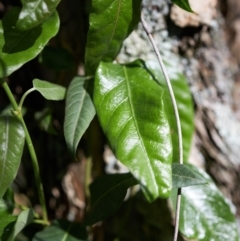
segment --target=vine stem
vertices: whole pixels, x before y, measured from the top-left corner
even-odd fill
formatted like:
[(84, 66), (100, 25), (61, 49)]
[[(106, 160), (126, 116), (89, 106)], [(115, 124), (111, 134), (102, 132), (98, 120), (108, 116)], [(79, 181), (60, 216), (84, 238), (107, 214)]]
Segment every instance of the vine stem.
[[(177, 125), (178, 140), (179, 154), (179, 163), (183, 165), (183, 153), (182, 136), (180, 120), (178, 111), (175, 97), (172, 88), (171, 83), (169, 78), (160, 53), (157, 47), (154, 39), (151, 34), (142, 14), (141, 15), (141, 21), (144, 29), (153, 47), (154, 51), (156, 55), (165, 78), (170, 95), (174, 110), (174, 113)], [(177, 241), (179, 225), (180, 210), (181, 202), (181, 188), (179, 188), (178, 191), (176, 207), (175, 223), (174, 240), (175, 241)]]
[(25, 134), (26, 142), (28, 147), (32, 162), (32, 164), (34, 172), (35, 180), (37, 188), (40, 204), (42, 208), (43, 216), (43, 220), (46, 224), (48, 221), (47, 210), (46, 205), (45, 198), (43, 190), (43, 187), (40, 175), (38, 162), (34, 147), (32, 141), (25, 123), (22, 115), (21, 110), (16, 101), (8, 85), (5, 81), (1, 79), (0, 82), (12, 105), (14, 110), (13, 113), (21, 122), (23, 126)]

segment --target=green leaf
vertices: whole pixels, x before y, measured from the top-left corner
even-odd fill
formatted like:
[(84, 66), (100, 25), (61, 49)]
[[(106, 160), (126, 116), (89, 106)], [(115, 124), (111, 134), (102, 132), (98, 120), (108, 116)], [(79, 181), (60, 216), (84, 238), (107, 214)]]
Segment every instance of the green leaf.
[(93, 74), (95, 71), (100, 61), (113, 61), (117, 55), (120, 50), (123, 41), (131, 32), (140, 20), (140, 10), (141, 0), (116, 0), (118, 1), (110, 0), (92, 0), (92, 5), (90, 13), (90, 17), (89, 21), (90, 25), (87, 38), (86, 55), (85, 54), (86, 74)]
[(173, 3), (177, 5), (181, 8), (189, 12), (193, 12), (193, 10), (192, 10), (188, 0), (171, 0)]
[(16, 236), (29, 224), (33, 222), (34, 216), (33, 210), (32, 209), (29, 209), (22, 211), (17, 217), (15, 222), (12, 222), (5, 227), (3, 232), (2, 239), (8, 241), (13, 241)]
[(75, 77), (70, 84), (68, 90), (67, 89), (66, 104), (65, 110), (64, 131), (65, 139), (69, 150), (72, 155), (75, 156), (76, 150), (79, 142), (81, 138), (85, 132), (96, 113), (92, 100), (87, 90), (88, 79), (84, 77)]
[(34, 58), (39, 54), (50, 39), (55, 36), (58, 30), (59, 26), (59, 18), (57, 12), (54, 12), (51, 17), (50, 17), (40, 25), (32, 29), (25, 31), (19, 31), (14, 27), (15, 25), (20, 11), (19, 8), (13, 8), (8, 12), (0, 22), (0, 78), (8, 76), (27, 62)]
[(18, 30), (25, 31), (33, 28), (40, 24), (52, 15), (56, 8), (60, 0), (37, 0), (39, 1), (33, 0), (21, 0), (22, 4), (22, 8), (17, 21), (16, 26)]
[(172, 176), (173, 188), (180, 188), (184, 187), (197, 185), (206, 184), (208, 183), (206, 179), (202, 178), (198, 173), (194, 171), (195, 169), (192, 165), (188, 164), (182, 164), (174, 163), (172, 166)]
[(122, 203), (126, 195), (128, 188), (139, 183), (129, 172), (124, 174), (118, 174), (106, 175), (96, 180), (90, 185), (91, 199), (91, 210), (87, 215), (86, 219), (84, 223), (87, 225), (92, 225), (106, 218), (118, 210)]
[(120, 65), (102, 62), (97, 69), (94, 90), (94, 102), (101, 125), (117, 158), (125, 165), (126, 165), (140, 183), (146, 197), (150, 202), (159, 197), (168, 197), (172, 188), (171, 171), (172, 149), (169, 125), (164, 111), (164, 107), (162, 98), (163, 92), (162, 88), (153, 80), (151, 75), (143, 68), (135, 63), (127, 65)]
[(66, 92), (66, 88), (62, 86), (45, 81), (37, 79), (34, 79), (33, 81), (33, 85), (36, 91), (37, 91), (42, 94), (43, 97), (48, 100), (62, 100), (65, 98)]
[[(188, 158), (192, 142), (192, 138), (194, 131), (194, 115), (192, 97), (185, 77), (180, 73), (176, 71), (176, 67), (172, 70), (173, 66), (172, 66), (167, 63), (166, 66), (169, 76), (177, 104), (181, 125), (182, 134), (183, 140), (183, 159), (185, 163), (188, 162)], [(164, 102), (165, 110), (171, 129), (171, 133), (173, 149), (173, 162), (179, 162), (179, 151), (178, 142), (177, 127), (172, 103), (166, 83), (163, 75), (159, 65), (157, 61), (149, 61), (145, 63), (149, 70), (154, 76), (163, 88), (164, 90), (163, 100)]]
[(82, 226), (78, 223), (69, 222), (65, 220), (54, 220), (51, 225), (43, 230), (44, 231), (39, 232), (34, 236), (33, 241), (57, 241), (61, 240), (68, 241), (88, 241), (88, 237), (87, 235), (86, 228), (84, 227), (80, 227)]
[(22, 154), (25, 141), (25, 135), (24, 130), (22, 125), (15, 117), (11, 116), (0, 116), (0, 159), (0, 198), (2, 198), (8, 188), (11, 184), (15, 178), (18, 170)]
[[(4, 234), (5, 236), (8, 229), (6, 231), (6, 227), (11, 226), (13, 226), (17, 218), (16, 216), (11, 215), (7, 213), (0, 213), (0, 221), (1, 219), (0, 226), (0, 236), (1, 238)], [(1, 240), (3, 240), (2, 238)]]
[[(108, 217), (118, 210), (122, 203), (126, 195), (128, 188), (134, 185), (138, 185), (138, 182), (131, 173), (126, 173), (124, 174), (116, 174), (106, 175), (101, 177), (97, 179), (90, 185), (91, 201), (91, 208), (89, 212), (84, 223), (87, 225), (92, 225)], [(195, 185), (205, 184), (208, 182), (204, 178), (196, 173), (194, 168), (190, 164), (182, 165), (174, 163), (172, 168), (172, 172), (173, 188), (178, 188)]]
[[(5, 227), (11, 224), (12, 223), (14, 223), (17, 218), (17, 217), (12, 215), (13, 210), (14, 208), (14, 204), (12, 203), (11, 196), (9, 200), (1, 199), (0, 200), (0, 221), (1, 219), (0, 226), (0, 237), (2, 237)], [(7, 197), (9, 193), (6, 192), (4, 196), (4, 198), (7, 194)], [(2, 240), (1, 238), (0, 240)]]
[[(203, 178), (208, 181), (209, 185), (203, 185), (184, 188), (182, 190), (181, 206), (180, 219), (180, 225), (179, 227), (181, 232), (187, 239), (200, 241), (219, 240), (225, 240), (238, 241), (238, 235), (236, 222), (235, 217), (232, 210), (229, 202), (222, 194), (215, 185), (209, 176), (203, 171), (193, 167), (193, 170), (197, 173)], [(173, 192), (170, 199), (173, 207), (175, 207), (176, 197), (176, 192)]]

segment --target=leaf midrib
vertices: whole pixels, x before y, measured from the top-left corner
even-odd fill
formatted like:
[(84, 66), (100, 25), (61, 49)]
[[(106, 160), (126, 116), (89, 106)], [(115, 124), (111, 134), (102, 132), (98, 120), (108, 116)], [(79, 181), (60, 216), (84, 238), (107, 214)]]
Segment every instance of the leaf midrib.
[[(127, 90), (129, 99), (130, 107), (132, 115), (132, 118), (134, 122), (135, 127), (137, 131), (138, 136), (140, 141), (140, 143), (143, 148), (143, 150), (147, 160), (149, 161), (150, 167), (149, 169), (153, 177), (154, 175), (155, 177), (152, 167), (151, 162), (148, 156), (146, 148), (144, 144), (144, 142), (141, 136), (139, 128), (137, 123), (136, 118), (132, 101), (132, 96), (130, 87), (129, 82), (128, 74), (127, 73), (126, 68), (124, 65), (123, 68), (126, 82)], [(154, 186), (157, 184), (155, 183), (153, 184), (155, 184)]]
[(121, 5), (122, 0), (118, 0), (118, 5), (116, 19), (114, 25), (113, 30), (108, 42), (105, 52), (104, 51), (103, 56), (105, 56), (108, 51), (113, 38), (116, 30), (116, 28), (118, 21), (120, 13)]

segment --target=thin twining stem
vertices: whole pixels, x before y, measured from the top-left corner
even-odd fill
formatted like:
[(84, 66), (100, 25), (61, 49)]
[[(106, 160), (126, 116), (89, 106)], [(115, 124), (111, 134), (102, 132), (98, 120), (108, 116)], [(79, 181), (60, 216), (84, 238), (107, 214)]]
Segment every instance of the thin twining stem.
[[(159, 62), (161, 68), (165, 78), (169, 92), (171, 99), (173, 105), (175, 118), (177, 125), (178, 140), (179, 154), (179, 163), (183, 165), (183, 153), (182, 136), (180, 120), (176, 102), (175, 98), (169, 78), (165, 67), (162, 58), (154, 40), (143, 17), (143, 14), (141, 14), (141, 21), (144, 29), (153, 47), (155, 53)], [(174, 237), (174, 241), (178, 241), (177, 240), (179, 225), (180, 208), (181, 198), (181, 188), (179, 188), (178, 191), (177, 202), (176, 207), (175, 226)]]

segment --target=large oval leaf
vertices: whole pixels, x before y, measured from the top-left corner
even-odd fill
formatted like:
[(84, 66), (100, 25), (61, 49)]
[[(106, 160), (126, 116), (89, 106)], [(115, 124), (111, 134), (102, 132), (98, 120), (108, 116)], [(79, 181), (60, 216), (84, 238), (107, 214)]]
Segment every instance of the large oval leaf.
[(123, 41), (131, 32), (140, 19), (140, 10), (141, 0), (92, 0), (92, 4), (89, 21), (90, 25), (87, 40), (86, 53), (85, 57), (86, 71), (87, 74), (92, 74), (96, 69), (100, 61), (112, 61), (116, 56), (120, 50)]
[(88, 237), (87, 235), (86, 228), (85, 227), (81, 227), (79, 223), (67, 222), (69, 221), (63, 220), (54, 220), (49, 227), (45, 228), (43, 231), (39, 232), (34, 236), (33, 241), (61, 241), (59, 240), (66, 241), (88, 241)]
[(13, 181), (15, 179), (19, 166), (23, 150), (25, 139), (25, 135), (24, 130), (22, 125), (15, 117), (9, 116), (0, 116), (0, 188), (0, 198), (2, 198), (7, 189)]
[(108, 63), (101, 63), (96, 73), (94, 92), (94, 101), (97, 113), (102, 127), (106, 135), (117, 158), (125, 165), (126, 165), (133, 174), (139, 181), (148, 200), (152, 201), (158, 197), (168, 197), (172, 186), (171, 173), (172, 146), (171, 143), (170, 130), (165, 113), (162, 99), (163, 91), (161, 87), (154, 81), (149, 73), (143, 68), (135, 63), (126, 66)]
[(18, 30), (25, 31), (35, 27), (40, 24), (48, 18), (55, 10), (60, 0), (37, 0), (39, 1), (33, 0), (21, 0), (22, 4), (22, 8), (17, 21), (16, 26)]
[(33, 85), (36, 91), (38, 91), (45, 99), (50, 100), (63, 100), (65, 97), (66, 92), (66, 88), (64, 87), (50, 82), (37, 79), (34, 79), (33, 81)]
[(95, 108), (92, 102), (92, 100), (86, 89), (87, 80), (83, 77), (75, 77), (72, 81), (67, 91), (66, 102), (65, 114), (64, 127), (64, 133), (68, 148), (72, 155), (74, 156), (76, 151), (77, 146), (82, 136), (88, 127), (90, 123), (95, 115)]
[[(178, 72), (174, 66), (174, 71), (172, 66), (166, 63), (166, 65), (176, 101), (180, 119), (183, 141), (183, 158), (184, 162), (187, 162), (192, 142), (192, 138), (194, 131), (194, 118), (193, 103), (191, 93), (188, 86), (186, 79), (183, 74)], [(164, 101), (165, 110), (171, 128), (171, 132), (173, 149), (173, 162), (179, 162), (179, 155), (178, 136), (175, 116), (173, 107), (170, 95), (163, 75), (159, 65), (157, 61), (147, 61), (146, 64), (147, 67), (151, 72), (164, 89), (163, 101)]]
[[(196, 173), (197, 173), (203, 178), (207, 180), (209, 184), (207, 185), (196, 186), (184, 188), (182, 190), (182, 197), (180, 217), (180, 225), (179, 227), (182, 234), (187, 238), (191, 240), (202, 241), (207, 241), (211, 240), (214, 241), (225, 240), (234, 241), (238, 241), (238, 234), (236, 222), (233, 212), (232, 212), (230, 204), (218, 189), (215, 185), (211, 179), (204, 171), (194, 168)], [(172, 207), (175, 207), (176, 197), (176, 191), (171, 196)]]
[(177, 5), (181, 8), (189, 12), (193, 12), (193, 10), (192, 10), (188, 0), (171, 0), (173, 3)]
[(6, 14), (0, 23), (0, 78), (8, 76), (27, 62), (34, 58), (39, 54), (50, 39), (51, 38), (56, 35), (59, 27), (59, 18), (57, 12), (54, 12), (52, 16), (50, 17), (40, 25), (32, 29), (25, 31), (18, 31), (15, 26), (20, 10), (19, 8), (13, 8)]

